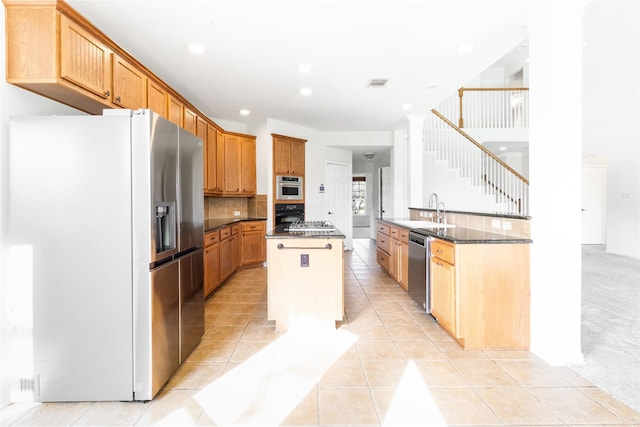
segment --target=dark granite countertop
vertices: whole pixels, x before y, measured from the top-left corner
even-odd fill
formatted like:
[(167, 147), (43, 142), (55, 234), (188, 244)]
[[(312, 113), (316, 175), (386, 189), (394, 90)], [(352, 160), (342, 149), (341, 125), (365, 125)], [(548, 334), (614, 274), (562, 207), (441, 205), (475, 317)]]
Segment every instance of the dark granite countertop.
[(245, 221), (252, 221), (265, 220), (268, 218), (260, 217), (231, 217), (229, 218), (212, 218), (204, 220), (204, 229), (205, 233), (235, 223)]
[(434, 237), (457, 244), (505, 244), (528, 243), (532, 243), (531, 239), (506, 235), (503, 233), (496, 233), (491, 231), (466, 228), (462, 227), (442, 228), (411, 228), (393, 221), (409, 221), (405, 218), (392, 218), (390, 219), (381, 219), (381, 221), (388, 223), (394, 226), (410, 230), (422, 235)]
[(283, 226), (281, 225), (270, 231), (266, 235), (266, 239), (272, 239), (279, 238), (277, 239), (314, 238), (322, 238), (333, 239), (337, 238), (344, 239), (347, 237), (343, 233), (336, 229), (333, 231), (293, 231), (291, 232), (287, 230), (285, 231)]

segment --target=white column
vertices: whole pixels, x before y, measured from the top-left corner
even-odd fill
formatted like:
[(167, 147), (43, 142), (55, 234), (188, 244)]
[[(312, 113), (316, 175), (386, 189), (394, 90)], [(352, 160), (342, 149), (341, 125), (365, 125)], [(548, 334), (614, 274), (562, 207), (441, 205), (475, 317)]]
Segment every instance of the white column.
[(408, 157), (407, 162), (409, 176), (413, 178), (408, 181), (408, 207), (413, 207), (420, 208), (425, 207), (423, 184), (423, 180), (424, 156), (424, 122), (427, 115), (409, 115), (407, 118), (409, 123), (408, 148)]
[(407, 153), (408, 139), (405, 130), (394, 130), (394, 136), (393, 147), (390, 158), (392, 180), (391, 184), (392, 192), (392, 206), (393, 212), (388, 212), (384, 214), (388, 218), (394, 217), (401, 218), (408, 216), (408, 201), (407, 196), (408, 192), (409, 172), (407, 166)]
[(581, 179), (582, 135), (582, 20), (584, 0), (551, 1), (536, 4), (536, 13), (530, 24), (530, 174), (530, 195), (532, 240), (531, 255), (531, 351), (553, 365), (581, 362)]

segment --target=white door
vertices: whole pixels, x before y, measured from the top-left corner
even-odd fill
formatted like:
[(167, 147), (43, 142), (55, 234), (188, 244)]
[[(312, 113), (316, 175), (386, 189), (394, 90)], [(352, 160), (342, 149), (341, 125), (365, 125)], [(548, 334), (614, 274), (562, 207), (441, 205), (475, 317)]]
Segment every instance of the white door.
[(352, 237), (351, 186), (352, 178), (351, 165), (347, 164), (335, 163), (327, 162), (325, 173), (326, 180), (325, 203), (325, 212), (327, 219), (333, 223), (346, 237), (345, 242), (345, 250), (352, 250)]
[(380, 167), (380, 183), (379, 187), (380, 191), (379, 199), (380, 206), (379, 217), (382, 218), (384, 217), (389, 218), (393, 217), (393, 205), (392, 188), (390, 167)]
[(606, 198), (606, 168), (599, 166), (584, 166), (582, 169), (582, 244), (606, 244), (605, 224)]

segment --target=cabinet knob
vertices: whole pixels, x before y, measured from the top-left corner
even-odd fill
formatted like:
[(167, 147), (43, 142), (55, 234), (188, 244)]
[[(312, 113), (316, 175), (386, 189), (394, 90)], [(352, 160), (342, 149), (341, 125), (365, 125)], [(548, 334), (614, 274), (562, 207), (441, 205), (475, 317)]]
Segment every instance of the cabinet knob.
[(121, 101), (121, 97), (119, 96), (117, 97), (116, 98), (116, 102), (120, 103)]
[(108, 98), (110, 95), (110, 90), (107, 90), (105, 93), (105, 94)]

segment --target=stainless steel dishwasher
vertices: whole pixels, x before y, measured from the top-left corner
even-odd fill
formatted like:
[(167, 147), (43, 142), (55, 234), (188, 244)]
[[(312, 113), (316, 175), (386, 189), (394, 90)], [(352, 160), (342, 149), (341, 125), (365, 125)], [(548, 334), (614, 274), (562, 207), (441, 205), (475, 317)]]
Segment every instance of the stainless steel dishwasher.
[(408, 267), (408, 292), (412, 299), (428, 313), (430, 313), (429, 284), (429, 268), (430, 244), (431, 238), (414, 232), (410, 232), (409, 237), (409, 245), (408, 252), (409, 256)]

